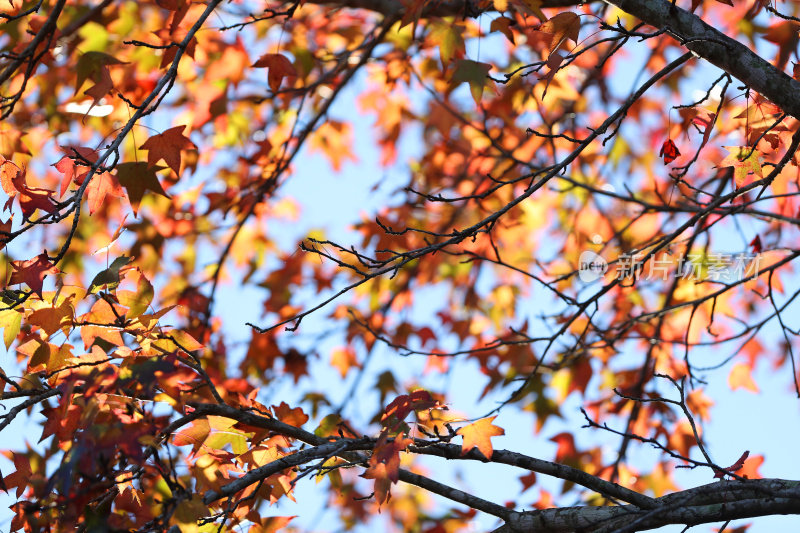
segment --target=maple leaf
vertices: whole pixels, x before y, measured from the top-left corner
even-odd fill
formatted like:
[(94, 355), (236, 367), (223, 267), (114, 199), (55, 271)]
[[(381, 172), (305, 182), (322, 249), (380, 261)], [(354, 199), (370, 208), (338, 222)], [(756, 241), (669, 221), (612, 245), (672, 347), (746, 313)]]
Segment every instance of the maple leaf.
[(104, 203), (107, 195), (122, 197), (124, 193), (121, 188), (116, 176), (108, 172), (102, 172), (94, 175), (86, 189), (90, 214), (95, 213)]
[(128, 264), (131, 260), (131, 258), (126, 256), (122, 256), (115, 259), (108, 268), (100, 272), (93, 278), (88, 291), (91, 294), (96, 292), (102, 288), (111, 289), (115, 288), (120, 282), (120, 270)]
[(394, 399), (385, 409), (381, 419), (381, 424), (386, 428), (390, 430), (396, 430), (400, 427), (407, 416), (413, 411), (426, 409), (434, 407), (439, 404), (428, 391), (420, 389), (406, 395), (401, 395)]
[(457, 434), (463, 437), (461, 456), (464, 455), (474, 448), (477, 448), (487, 459), (491, 459), (493, 452), (493, 448), (491, 442), (491, 437), (505, 434), (504, 429), (498, 426), (493, 425), (492, 423), (497, 416), (481, 419), (458, 430)]
[(671, 139), (667, 139), (663, 144), (660, 151), (659, 156), (663, 157), (665, 165), (670, 163), (676, 159), (681, 154), (674, 142)]
[[(170, 198), (159, 181), (156, 173), (167, 167), (155, 166), (150, 167), (149, 163), (139, 162), (120, 163), (117, 167), (117, 177), (121, 186), (125, 187), (129, 201), (133, 209), (134, 216), (137, 215), (140, 204), (146, 190)], [(178, 169), (180, 166), (180, 156), (178, 156)]]
[(725, 146), (724, 148), (729, 151), (729, 155), (719, 164), (719, 167), (734, 167), (734, 177), (737, 188), (743, 186), (746, 182), (748, 175), (752, 173), (759, 178), (763, 178), (762, 166), (760, 165), (758, 152), (750, 147), (746, 146)]
[[(3, 330), (3, 338), (7, 351), (20, 332), (23, 313), (16, 309), (8, 309), (0, 311), (0, 326)], [(4, 300), (3, 303), (7, 305), (11, 303)]]
[(113, 83), (108, 68), (109, 65), (120, 65), (125, 63), (108, 54), (96, 51), (90, 51), (81, 55), (75, 68), (77, 73), (75, 91), (76, 95), (87, 79), (90, 79), (96, 83), (84, 93), (93, 98), (93, 102), (88, 111), (98, 103), (100, 99), (107, 95), (113, 87)]
[(44, 277), (49, 274), (57, 274), (61, 271), (50, 261), (47, 252), (44, 251), (35, 258), (24, 261), (12, 261), (11, 264), (14, 270), (9, 280), (9, 285), (13, 285), (21, 283), (25, 283), (41, 298)]
[(546, 21), (547, 17), (541, 9), (542, 4), (543, 0), (513, 0), (519, 10), (520, 10), (524, 13), (534, 14), (539, 20)]
[(143, 314), (148, 308), (154, 297), (154, 290), (152, 285), (146, 277), (142, 273), (137, 270), (136, 277), (136, 291), (117, 290), (116, 296), (121, 305), (129, 308), (127, 315), (130, 318), (135, 318)]
[(344, 378), (351, 368), (356, 368), (360, 367), (355, 350), (351, 347), (341, 347), (334, 349), (331, 353), (331, 357), (330, 362), (332, 366), (338, 370), (341, 377)]
[(442, 23), (434, 25), (430, 35), (431, 40), (439, 46), (440, 56), (443, 65), (447, 65), (452, 60), (454, 56), (462, 57), (465, 50), (465, 44), (462, 36), (464, 28), (459, 25)]
[(535, 485), (537, 476), (536, 477), (536, 472), (530, 472), (527, 474), (523, 475), (518, 478), (523, 485), (522, 492), (526, 491), (526, 490)]
[(743, 468), (745, 461), (748, 457), (750, 452), (746, 450), (735, 463), (729, 467), (715, 472), (714, 478), (721, 479), (727, 474), (735, 473)]
[(150, 137), (140, 148), (148, 151), (148, 166), (153, 167), (161, 159), (177, 174), (179, 173), (181, 161), (181, 151), (189, 149), (197, 149), (196, 145), (187, 137), (182, 134), (186, 126), (184, 125), (171, 128), (159, 134)]
[(71, 327), (74, 319), (74, 309), (72, 301), (76, 295), (72, 294), (58, 305), (53, 305), (37, 309), (27, 317), (27, 321), (31, 324), (40, 326), (45, 332), (49, 336), (59, 330), (66, 328)]
[(399, 480), (400, 453), (413, 443), (413, 439), (407, 438), (396, 438), (389, 440), (382, 436), (378, 441), (369, 460), (369, 466), (362, 476), (366, 479), (374, 479), (376, 499), (380, 505), (389, 500), (389, 490), (391, 485)]
[(52, 200), (52, 191), (35, 187), (29, 187), (26, 182), (26, 168), (21, 168), (11, 161), (4, 159), (0, 155), (0, 185), (9, 198), (5, 205), (5, 209), (10, 209), (14, 198), (18, 198), (24, 219), (28, 220), (33, 213), (38, 209), (51, 213), (57, 209)]
[(552, 35), (549, 48), (549, 53), (553, 52), (569, 39), (576, 43), (579, 37), (580, 23), (580, 18), (576, 13), (569, 11), (560, 13), (543, 23), (542, 23), (538, 30)]
[(123, 346), (124, 342), (121, 336), (120, 329), (120, 317), (125, 316), (125, 311), (122, 307), (115, 304), (113, 309), (109, 303), (104, 299), (98, 299), (93, 305), (89, 312), (81, 316), (79, 320), (102, 325), (87, 325), (80, 328), (80, 334), (86, 349), (88, 349), (94, 345), (96, 339), (99, 338), (115, 346)]
[(456, 65), (451, 79), (451, 83), (453, 87), (465, 82), (469, 84), (471, 93), (477, 105), (479, 106), (485, 86), (489, 82), (488, 73), (493, 66), (489, 64), (466, 59), (456, 60)]
[(254, 68), (268, 68), (268, 82), (270, 89), (274, 92), (278, 91), (284, 77), (297, 77), (297, 72), (293, 64), (282, 54), (269, 53), (260, 57), (252, 66)]
[(493, 32), (497, 31), (501, 33), (513, 44), (515, 44), (515, 40), (514, 35), (510, 27), (516, 23), (515, 20), (502, 16), (493, 20), (490, 25), (490, 32)]
[(736, 363), (731, 369), (728, 380), (731, 390), (735, 390), (739, 388), (744, 388), (752, 392), (757, 393), (760, 391), (751, 374), (752, 368), (748, 365), (744, 363)]
[(68, 146), (62, 148), (67, 154), (61, 158), (58, 162), (53, 165), (62, 175), (60, 190), (60, 196), (63, 197), (71, 183), (81, 184), (85, 175), (88, 174), (88, 169), (80, 174), (78, 170), (78, 166), (88, 166), (97, 161), (98, 157), (96, 150), (85, 147), (78, 147)]

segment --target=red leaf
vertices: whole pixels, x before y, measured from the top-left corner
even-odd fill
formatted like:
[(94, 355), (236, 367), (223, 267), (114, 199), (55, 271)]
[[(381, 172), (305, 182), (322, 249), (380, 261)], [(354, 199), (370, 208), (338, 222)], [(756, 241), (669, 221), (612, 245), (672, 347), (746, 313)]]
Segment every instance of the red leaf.
[(23, 261), (12, 261), (11, 264), (14, 270), (9, 280), (9, 285), (13, 285), (21, 283), (26, 283), (41, 299), (43, 282), (44, 277), (49, 274), (56, 274), (60, 272), (49, 259), (46, 250), (34, 259)]
[(77, 167), (82, 166), (86, 166), (97, 161), (98, 157), (96, 150), (85, 147), (78, 147), (68, 146), (62, 148), (67, 154), (53, 165), (59, 172), (63, 174), (60, 190), (60, 197), (64, 195), (68, 189), (71, 183), (81, 184), (84, 176), (88, 173), (88, 169), (80, 174)]
[(660, 151), (659, 156), (662, 156), (665, 164), (668, 164), (675, 160), (681, 154), (677, 147), (671, 139), (667, 139), (663, 144)]
[(381, 424), (385, 427), (397, 428), (412, 411), (427, 409), (436, 406), (437, 403), (428, 391), (420, 389), (413, 392), (407, 395), (400, 395), (387, 406), (381, 420)]
[(762, 252), (762, 243), (759, 235), (757, 235), (750, 241), (749, 245), (752, 246), (753, 252), (758, 253)]
[(181, 161), (181, 150), (190, 149), (197, 149), (196, 145), (187, 137), (182, 134), (186, 125), (173, 127), (160, 134), (150, 137), (140, 148), (148, 151), (148, 167), (153, 167), (161, 158), (177, 174), (179, 173)]
[(735, 463), (729, 467), (715, 473), (714, 478), (723, 478), (727, 474), (734, 473), (742, 469), (744, 466), (745, 461), (749, 455), (750, 451), (745, 451)]
[(297, 72), (290, 60), (281, 54), (272, 54), (268, 53), (260, 57), (252, 66), (255, 68), (268, 68), (268, 83), (272, 92), (277, 92), (284, 77), (297, 77)]

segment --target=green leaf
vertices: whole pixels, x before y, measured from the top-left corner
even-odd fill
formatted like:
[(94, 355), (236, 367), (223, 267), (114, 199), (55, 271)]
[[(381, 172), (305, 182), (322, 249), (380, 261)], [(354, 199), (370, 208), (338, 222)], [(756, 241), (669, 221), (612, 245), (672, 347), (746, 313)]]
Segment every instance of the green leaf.
[(107, 285), (110, 290), (114, 288), (120, 283), (120, 270), (131, 261), (131, 257), (123, 256), (115, 259), (109, 267), (96, 275), (92, 281), (89, 289), (89, 293), (94, 293), (102, 287)]
[(125, 188), (135, 216), (137, 215), (140, 204), (146, 190), (148, 190), (168, 198), (170, 197), (164, 190), (157, 177), (156, 173), (166, 167), (156, 165), (148, 168), (148, 162), (130, 162), (117, 165), (117, 177), (120, 184)]
[(439, 46), (440, 56), (443, 66), (445, 66), (450, 63), (454, 56), (462, 56), (465, 51), (465, 45), (462, 34), (465, 29), (461, 26), (442, 23), (436, 23), (433, 28), (430, 35), (431, 40)]
[(9, 309), (0, 311), (0, 327), (4, 328), (3, 336), (6, 349), (9, 349), (12, 343), (19, 333), (21, 326), (22, 313), (15, 309)]
[(465, 82), (469, 84), (471, 93), (475, 101), (479, 106), (484, 88), (489, 80), (488, 73), (492, 65), (485, 63), (463, 59), (457, 61), (455, 70), (451, 79), (452, 86), (456, 86)]

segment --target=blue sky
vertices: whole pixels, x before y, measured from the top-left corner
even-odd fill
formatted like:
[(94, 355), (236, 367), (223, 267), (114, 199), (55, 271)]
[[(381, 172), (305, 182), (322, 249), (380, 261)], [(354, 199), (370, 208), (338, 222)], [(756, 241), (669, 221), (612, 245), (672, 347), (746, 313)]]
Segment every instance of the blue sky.
[[(349, 227), (365, 212), (372, 212), (385, 203), (396, 186), (403, 184), (408, 174), (403, 155), (419, 153), (418, 131), (404, 135), (398, 164), (387, 170), (378, 165), (378, 155), (372, 148), (371, 117), (356, 114), (355, 96), (364, 83), (361, 77), (355, 86), (345, 91), (330, 113), (332, 117), (354, 121), (357, 164), (346, 163), (341, 173), (335, 173), (320, 155), (304, 153), (296, 162), (296, 172), (280, 190), (280, 196), (298, 199), (303, 211), (297, 223), (273, 224), (273, 235), (286, 250), (294, 250), (299, 240), (314, 229), (325, 228), (327, 237), (345, 244), (358, 244), (359, 238)], [(725, 372), (717, 372), (706, 391), (716, 402), (714, 417), (705, 429), (715, 460), (724, 465), (734, 462), (744, 450), (767, 456), (761, 472), (764, 476), (800, 479), (800, 465), (793, 453), (800, 436), (799, 403), (792, 394), (791, 379), (785, 372), (775, 374), (763, 363), (755, 375), (762, 392), (729, 391)], [(575, 394), (562, 405), (564, 420), (550, 420), (539, 435), (533, 433), (533, 415), (504, 410), (496, 422), (506, 429), (506, 436), (495, 439), (495, 446), (546, 459), (553, 458), (557, 446), (548, 439), (561, 431), (575, 431), (579, 449), (599, 440), (608, 443), (608, 454), (614, 454), (619, 439), (590, 429), (576, 430), (583, 422)], [(457, 465), (433, 458), (423, 458), (421, 462), (436, 473), (437, 478), (499, 503), (509, 499), (532, 502), (538, 498), (538, 486), (519, 498), (521, 471), (496, 465), (474, 464)], [(452, 407), (475, 416), (494, 407), (500, 398), (492, 396), (479, 403), (475, 401), (485, 383), (473, 363), (455, 364), (451, 373), (430, 379), (448, 390)], [(216, 310), (225, 310), (227, 334), (244, 342), (251, 336), (245, 321), (259, 322), (262, 292), (229, 284), (220, 292)], [(298, 484), (296, 505), (285, 501), (275, 508), (275, 514), (299, 514), (296, 523), (314, 531), (333, 531), (335, 509), (324, 514), (325, 503), (312, 479)], [(424, 366), (424, 359), (403, 358), (383, 347), (371, 362), (359, 392), (368, 398), (368, 389), (380, 372), (389, 368), (409, 381)], [(334, 380), (333, 370), (320, 365), (312, 370), (312, 378), (295, 387), (289, 383), (265, 393), (266, 401), (296, 400), (306, 389), (312, 390)], [(22, 416), (2, 434), (4, 447), (14, 449), (37, 440), (41, 429)], [(798, 528), (800, 521), (797, 517), (755, 518), (750, 533), (764, 533)], [(428, 315), (426, 301), (437, 302), (443, 295), (435, 289), (419, 293), (414, 309), (415, 321), (434, 320)], [(686, 488), (714, 481), (709, 471), (678, 471), (678, 484)], [(658, 457), (655, 450), (637, 447), (632, 454), (633, 463), (650, 464)], [(325, 326), (312, 317), (304, 321), (300, 333), (310, 339)], [(315, 346), (323, 361), (342, 340), (333, 336)], [(5, 510), (14, 498), (0, 494), (0, 530), (7, 528), (11, 515)], [(355, 419), (371, 416), (372, 406), (355, 404), (347, 413)], [(560, 482), (540, 476), (541, 486), (557, 494)], [(475, 530), (483, 530), (496, 525), (491, 518), (479, 517)], [(615, 91), (628, 91), (632, 80), (624, 78), (613, 83)], [(345, 394), (355, 376), (351, 372), (340, 389), (330, 395)], [(14, 355), (1, 353), (2, 368), (13, 366)], [(698, 532), (713, 532), (718, 525), (693, 527)], [(491, 54), (491, 42), (482, 43), (482, 54)], [(676, 533), (684, 528), (676, 526), (657, 530)], [(707, 357), (718, 361), (721, 355), (709, 350)], [(2, 473), (9, 473), (8, 462), (0, 461)], [(477, 50), (471, 49), (468, 56), (478, 58)], [(461, 97), (470, 98), (464, 86)], [(380, 187), (374, 192), (371, 187), (380, 181)]]

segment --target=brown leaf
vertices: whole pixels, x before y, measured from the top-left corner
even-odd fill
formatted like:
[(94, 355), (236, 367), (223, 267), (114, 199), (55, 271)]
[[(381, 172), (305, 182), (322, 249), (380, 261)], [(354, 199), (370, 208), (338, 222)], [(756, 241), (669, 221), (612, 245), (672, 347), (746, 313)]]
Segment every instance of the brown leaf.
[(272, 92), (277, 92), (284, 77), (297, 77), (297, 72), (290, 60), (281, 54), (268, 53), (260, 57), (252, 66), (254, 68), (268, 68), (268, 83)]
[(196, 145), (187, 137), (182, 134), (186, 125), (173, 127), (160, 134), (155, 135), (149, 138), (140, 148), (148, 151), (148, 166), (153, 167), (161, 159), (177, 174), (179, 173), (181, 161), (181, 151), (189, 149), (197, 149)]

